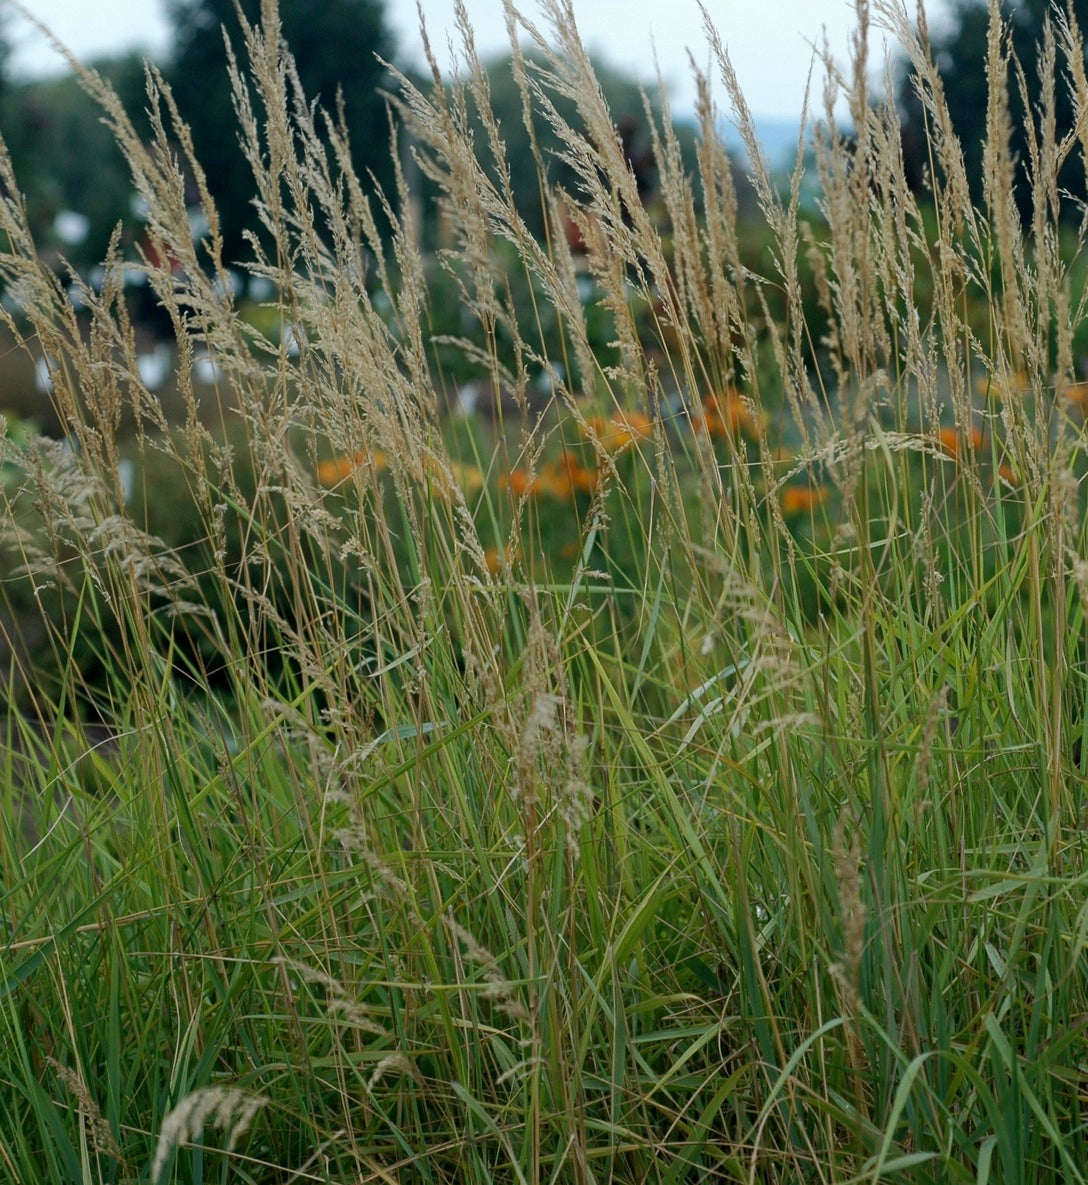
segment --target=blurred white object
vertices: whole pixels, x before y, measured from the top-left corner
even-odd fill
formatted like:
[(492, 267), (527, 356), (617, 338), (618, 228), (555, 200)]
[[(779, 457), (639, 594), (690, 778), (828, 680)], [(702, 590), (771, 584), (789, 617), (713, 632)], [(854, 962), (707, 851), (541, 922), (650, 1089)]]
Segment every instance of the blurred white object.
[(535, 389), (542, 394), (547, 395), (555, 394), (565, 378), (565, 369), (561, 363), (554, 361), (548, 361), (538, 374), (534, 382)]
[(206, 353), (198, 353), (193, 360), (193, 373), (198, 382), (208, 385), (214, 385), (222, 376), (222, 368)]
[(135, 491), (136, 468), (135, 464), (130, 458), (121, 458), (118, 463), (118, 474), (124, 500), (126, 506), (131, 500)]
[(35, 386), (39, 393), (48, 394), (53, 391), (54, 385), (52, 374), (55, 363), (47, 357), (43, 356), (35, 360)]
[(90, 220), (84, 215), (76, 211), (66, 209), (58, 212), (53, 221), (53, 232), (57, 239), (68, 246), (78, 246), (84, 242), (90, 230)]
[(456, 394), (455, 404), (458, 414), (465, 416), (471, 416), (476, 412), (481, 393), (480, 382), (472, 380), (459, 387)]
[(171, 373), (173, 357), (170, 347), (164, 344), (158, 344), (152, 352), (138, 355), (137, 360), (138, 371), (141, 382), (150, 390), (156, 390), (161, 387)]
[(259, 275), (249, 278), (248, 289), (249, 295), (255, 302), (270, 302), (276, 295), (276, 286), (268, 277)]

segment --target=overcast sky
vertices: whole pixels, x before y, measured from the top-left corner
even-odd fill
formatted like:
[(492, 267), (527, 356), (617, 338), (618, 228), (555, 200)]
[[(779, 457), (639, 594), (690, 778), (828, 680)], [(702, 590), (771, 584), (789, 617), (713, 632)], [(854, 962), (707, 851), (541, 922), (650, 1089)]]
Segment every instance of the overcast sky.
[[(825, 33), (834, 57), (845, 65), (855, 21), (851, 0), (707, 0), (707, 7), (730, 54), (748, 103), (755, 115), (793, 118), (799, 114), (814, 42), (822, 44)], [(573, 0), (583, 39), (590, 50), (652, 82), (654, 46), (678, 115), (690, 111), (693, 96), (687, 52), (705, 69), (710, 61), (697, 0)], [(81, 57), (138, 47), (151, 52), (161, 51), (167, 42), (163, 0), (23, 0), (27, 7)], [(14, 14), (8, 24), (16, 49), (15, 65), (21, 72), (38, 74), (55, 69), (56, 58), (43, 38)], [(508, 45), (501, 0), (465, 0), (481, 54), (501, 51)], [(419, 39), (415, 0), (387, 0), (386, 11), (404, 57), (419, 58)], [(454, 0), (421, 0), (430, 35), (444, 66), (448, 60), (445, 44), (454, 19)], [(943, 7), (943, 0), (928, 0), (927, 9), (936, 15)], [(523, 5), (531, 19), (539, 16), (534, 0)], [(814, 93), (818, 105), (821, 92), (819, 84)]]

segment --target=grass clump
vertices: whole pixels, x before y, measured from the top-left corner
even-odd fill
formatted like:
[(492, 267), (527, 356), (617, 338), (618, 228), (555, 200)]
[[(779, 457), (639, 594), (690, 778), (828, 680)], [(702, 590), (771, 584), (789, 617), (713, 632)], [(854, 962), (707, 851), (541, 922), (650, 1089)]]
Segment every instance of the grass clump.
[[(14, 177), (3, 176), (1, 277), (22, 303), (8, 328), (49, 363), (68, 448), (16, 435), (3, 441), (9, 713), (3, 737), (0, 1162), (15, 1181), (1080, 1181), (1085, 1157), (1084, 647), (1088, 562), (1083, 513), (1084, 433), (1074, 345), (1083, 321), (1083, 238), (1068, 229), (1054, 177), (1072, 150), (1041, 117), (1028, 168), (1037, 198), (1030, 226), (1013, 209), (1006, 104), (994, 83), (984, 209), (973, 208), (926, 42), (893, 4), (874, 6), (910, 53), (931, 122), (932, 188), (925, 202), (906, 189), (893, 110), (867, 89), (869, 5), (861, 3), (852, 80), (830, 76), (815, 145), (819, 208), (803, 209), (801, 164), (783, 193), (766, 173), (726, 52), (707, 28), (719, 77), (750, 147), (760, 226), (743, 223), (708, 78), (700, 77), (698, 165), (691, 175), (668, 122), (653, 129), (659, 200), (645, 205), (566, 5), (548, 2), (546, 34), (511, 14), (535, 45), (512, 65), (528, 111), (543, 112), (563, 144), (569, 193), (541, 184), (542, 238), (514, 202), (467, 24), (462, 74), (425, 92), (404, 79), (393, 104), (404, 145), (454, 218), (437, 254), (421, 250), (406, 193), (371, 194), (350, 171), (348, 147), (302, 96), (270, 3), (239, 49), (231, 80), (256, 197), (249, 269), (276, 293), (259, 318), (236, 308), (199, 163), (160, 77), (148, 74), (153, 140), (142, 142), (108, 88), (84, 70), (151, 213), (145, 271), (177, 338), (178, 424), (141, 382), (116, 249), (79, 315), (33, 247)], [(1080, 111), (1088, 104), (1079, 33), (1059, 20), (1043, 52), (1062, 64)], [(490, 420), (451, 417), (443, 377), (452, 357), (493, 407)], [(209, 232), (194, 244), (184, 194), (195, 183)], [(457, 331), (430, 300), (452, 286), (461, 308)], [(856, 131), (847, 143), (832, 117), (844, 86)], [(990, 62), (1005, 52), (995, 5)]]

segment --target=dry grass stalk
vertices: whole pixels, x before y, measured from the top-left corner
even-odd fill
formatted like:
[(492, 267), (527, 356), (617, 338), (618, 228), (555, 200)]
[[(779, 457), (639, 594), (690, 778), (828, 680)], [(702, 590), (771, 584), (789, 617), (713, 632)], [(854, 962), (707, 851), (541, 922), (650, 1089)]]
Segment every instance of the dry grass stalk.
[(153, 1182), (161, 1182), (172, 1153), (181, 1146), (196, 1141), (207, 1126), (211, 1125), (227, 1137), (226, 1152), (232, 1152), (260, 1110), (269, 1105), (270, 1099), (237, 1088), (221, 1087), (207, 1087), (192, 1092), (180, 1101), (164, 1118), (161, 1124), (155, 1154), (149, 1171)]

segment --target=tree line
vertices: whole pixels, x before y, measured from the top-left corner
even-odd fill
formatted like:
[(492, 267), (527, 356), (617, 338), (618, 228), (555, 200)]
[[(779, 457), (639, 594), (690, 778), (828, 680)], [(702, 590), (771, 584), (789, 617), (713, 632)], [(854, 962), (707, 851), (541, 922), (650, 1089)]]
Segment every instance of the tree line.
[[(1052, 89), (1054, 125), (1058, 142), (1074, 129), (1077, 116), (1069, 84), (1069, 67), (1059, 47), (1051, 67), (1042, 48), (1050, 35), (1061, 45), (1060, 26), (1088, 34), (1088, 0), (1002, 0), (1003, 26), (1000, 45), (1009, 101), (1010, 146), (1018, 165), (1013, 193), (1023, 219), (1031, 218), (1031, 146), (1029, 138), (1041, 124), (1046, 93)], [(953, 125), (963, 147), (965, 169), (975, 203), (983, 204), (983, 147), (987, 134), (988, 93), (987, 61), (990, 21), (987, 0), (948, 0), (945, 11), (934, 14), (930, 26), (931, 48)], [(925, 129), (926, 115), (910, 66), (902, 60), (898, 72), (897, 101), (902, 123), (904, 159), (908, 178), (917, 190), (926, 191), (932, 182)], [(1085, 165), (1071, 156), (1059, 175), (1068, 217), (1079, 217), (1079, 207), (1086, 199)], [(1084, 55), (1084, 43), (1074, 35), (1072, 40)]]
[[(127, 170), (95, 107), (70, 75), (22, 82), (11, 76), (9, 42), (0, 27), (0, 126), (40, 242), (83, 270), (100, 260), (119, 220), (130, 235), (138, 234), (139, 212), (132, 209)], [(340, 110), (350, 136), (357, 174), (389, 190), (393, 177), (386, 95), (393, 85), (387, 62), (398, 64), (398, 52), (382, 0), (280, 0), (281, 23), (307, 96), (332, 112)], [(219, 210), (227, 259), (245, 257), (244, 230), (253, 224), (248, 168), (239, 149), (228, 78), (224, 32), (239, 51), (242, 38), (233, 0), (168, 0), (169, 48), (160, 66), (189, 125)], [(932, 46), (954, 125), (963, 142), (968, 174), (980, 199), (986, 112), (986, 56), (988, 21), (986, 0), (953, 0), (932, 35)], [(1026, 131), (1048, 81), (1037, 68), (1045, 23), (1059, 15), (1088, 27), (1088, 0), (1071, 0), (1061, 8), (1046, 0), (1005, 0), (1006, 44), (1025, 67), (1019, 78), (1009, 66), (1013, 146), (1022, 166), (1016, 195), (1026, 216), (1030, 199), (1024, 172), (1030, 157)], [(491, 96), (504, 131), (515, 192), (523, 193), (528, 223), (542, 230), (536, 170), (509, 61), (491, 65)], [(633, 161), (642, 161), (644, 184), (652, 185), (642, 98), (634, 77), (600, 62), (599, 75)], [(900, 64), (897, 96), (908, 173), (921, 191), (929, 186), (931, 162), (923, 156), (925, 113), (906, 62)], [(113, 85), (137, 122), (146, 105), (143, 62), (134, 54), (92, 63)], [(1058, 136), (1072, 129), (1076, 112), (1060, 77), (1054, 94)], [(1086, 198), (1082, 167), (1079, 182), (1071, 164), (1063, 178), (1071, 199)], [(534, 130), (545, 155), (554, 144), (550, 128), (542, 118)], [(259, 20), (260, 0), (239, 0), (248, 21)], [(550, 167), (563, 169), (556, 156)]]
[[(119, 220), (129, 237), (139, 236), (139, 210), (134, 210), (127, 168), (98, 110), (70, 74), (18, 82), (7, 67), (9, 43), (0, 28), (0, 128), (40, 243), (84, 272), (101, 259)], [(306, 97), (342, 120), (349, 135), (356, 173), (391, 193), (395, 176), (387, 98), (395, 88), (389, 63), (414, 78), (412, 65), (401, 61), (382, 0), (279, 0), (283, 37), (294, 58)], [(254, 226), (251, 176), (238, 142), (238, 122), (233, 109), (224, 34), (243, 61), (243, 40), (234, 0), (168, 0), (169, 47), (158, 65), (192, 134), (193, 144), (218, 210), (226, 260), (246, 258), (245, 232)], [(489, 74), (493, 103), (506, 139), (515, 192), (524, 195), (527, 220), (534, 229), (543, 230), (536, 167), (523, 121), (521, 100), (507, 58), (490, 63)], [(619, 125), (635, 129), (632, 153), (645, 159), (649, 141), (639, 84), (629, 74), (600, 63), (600, 78)], [(137, 127), (146, 126), (145, 65), (137, 53), (89, 62), (114, 87)], [(560, 169), (554, 132), (541, 116), (534, 130), (538, 143), (555, 168)], [(259, 21), (261, 0), (239, 0), (242, 13), (251, 25)]]

